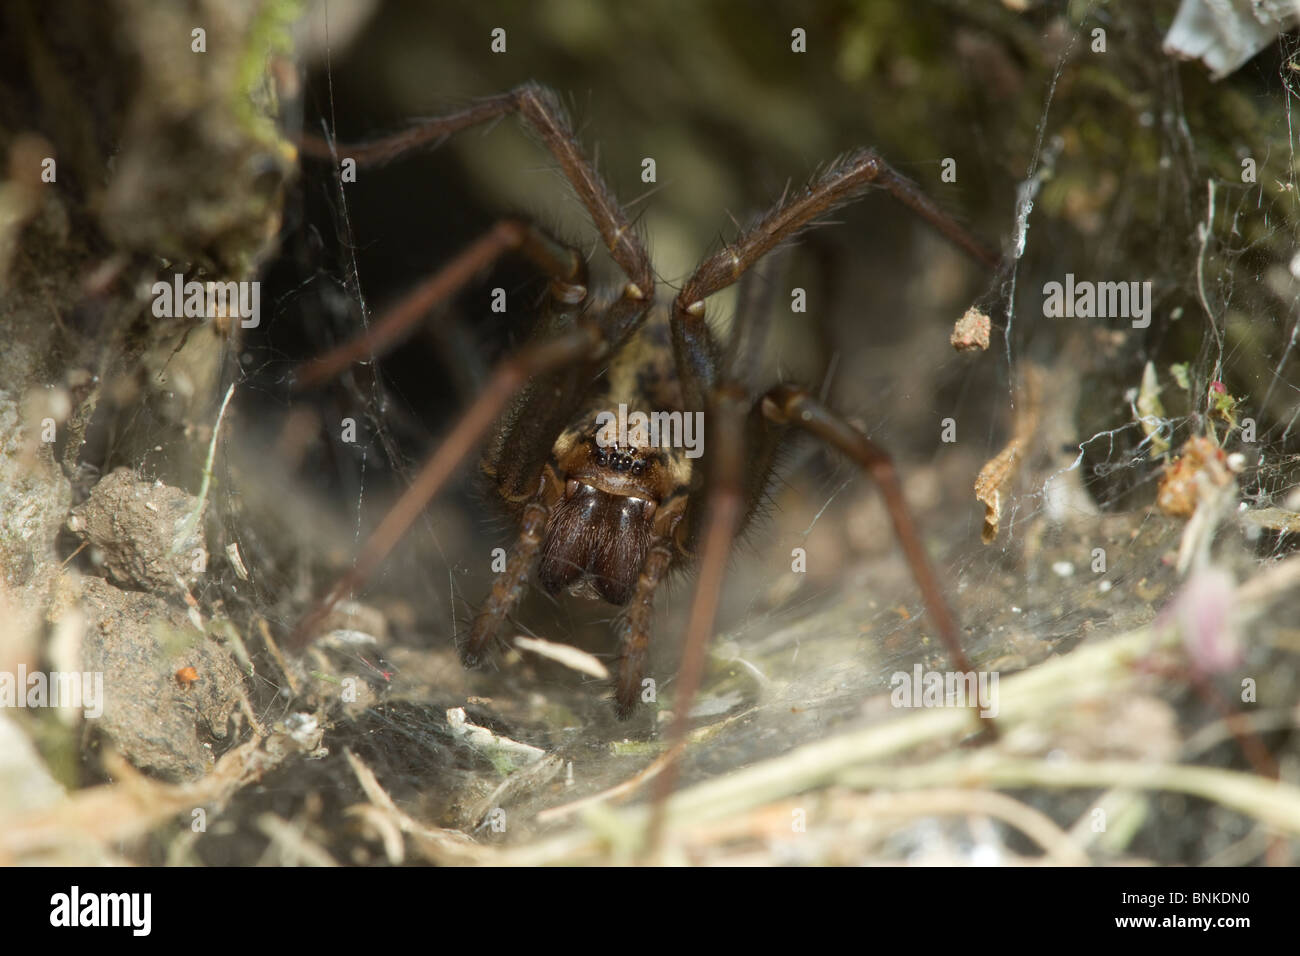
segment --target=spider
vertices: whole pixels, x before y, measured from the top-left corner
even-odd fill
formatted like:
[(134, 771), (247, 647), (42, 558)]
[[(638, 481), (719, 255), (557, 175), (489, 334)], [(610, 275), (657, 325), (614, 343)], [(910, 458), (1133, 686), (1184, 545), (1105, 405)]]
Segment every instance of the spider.
[[(516, 113), (552, 154), (626, 280), (618, 290), (592, 292), (583, 256), (529, 220), (504, 219), (398, 303), (363, 336), (303, 364), (295, 374), (296, 387), (312, 387), (388, 348), (425, 314), (504, 252), (523, 254), (550, 279), (533, 336), (497, 366), (486, 385), (365, 544), (354, 566), (301, 622), (294, 639), (304, 644), (336, 601), (361, 585), (461, 462), (482, 442), (481, 469), (512, 515), (518, 534), (460, 652), (467, 666), (483, 663), (532, 576), (551, 594), (568, 591), (624, 608), (615, 625), (620, 650), (612, 697), (619, 718), (631, 715), (643, 693), (655, 593), (668, 575), (691, 564), (700, 569), (679, 678), (677, 722), (683, 721), (698, 685), (733, 540), (755, 513), (772, 473), (778, 448), (794, 430), (808, 432), (850, 457), (877, 483), (925, 605), (956, 666), (970, 671), (954, 619), (926, 555), (890, 456), (806, 389), (787, 382), (760, 389), (752, 377), (765, 326), (752, 278), (744, 281), (729, 341), (721, 343), (705, 319), (708, 297), (743, 278), (764, 256), (828, 212), (880, 186), (985, 267), (994, 268), (998, 259), (870, 148), (845, 154), (698, 266), (669, 302), (657, 297), (654, 273), (642, 239), (582, 149), (554, 92), (531, 83), (369, 143), (345, 146), (305, 136), (302, 151), (314, 157), (381, 163), (475, 125)], [(669, 423), (703, 412), (705, 432), (701, 456), (636, 427), (613, 435), (607, 419), (623, 407)]]

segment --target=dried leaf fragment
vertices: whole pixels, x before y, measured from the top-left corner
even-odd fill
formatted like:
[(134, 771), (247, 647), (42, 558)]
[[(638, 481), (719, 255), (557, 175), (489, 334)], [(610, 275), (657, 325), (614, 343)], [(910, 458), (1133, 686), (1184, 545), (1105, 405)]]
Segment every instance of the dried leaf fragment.
[(520, 635), (514, 638), (514, 645), (519, 648), (560, 663), (574, 670), (603, 680), (610, 677), (608, 670), (600, 660), (593, 655), (574, 647), (540, 639)]
[(494, 733), (490, 729), (469, 723), (464, 708), (451, 708), (446, 711), (446, 717), (453, 736), (463, 740), (468, 745), (491, 755), (500, 755), (516, 765), (525, 765), (533, 763), (546, 756), (546, 752), (540, 748), (534, 747)]
[(1157, 494), (1156, 504), (1160, 511), (1172, 517), (1189, 517), (1194, 513), (1201, 498), (1200, 482), (1207, 481), (1213, 486), (1224, 487), (1234, 480), (1226, 456), (1220, 447), (1207, 437), (1197, 435), (1185, 443), (1178, 458), (1166, 466)]
[(985, 350), (989, 347), (991, 324), (989, 316), (974, 307), (970, 307), (955, 324), (950, 337), (950, 343), (958, 352), (980, 350)]
[(1017, 437), (1008, 442), (1001, 452), (982, 467), (975, 481), (974, 489), (977, 499), (985, 505), (986, 512), (981, 536), (984, 544), (991, 544), (998, 534), (1001, 514), (1001, 490), (1017, 467), (1021, 455), (1022, 441)]

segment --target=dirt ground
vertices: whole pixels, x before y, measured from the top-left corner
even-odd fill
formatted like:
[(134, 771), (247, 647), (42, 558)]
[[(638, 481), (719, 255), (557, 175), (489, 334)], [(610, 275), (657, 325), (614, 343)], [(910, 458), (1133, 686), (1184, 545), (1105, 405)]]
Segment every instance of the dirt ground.
[[(776, 261), (777, 306), (759, 377), (809, 382), (893, 454), (997, 727), (996, 736), (946, 688), (912, 691), (913, 675), (953, 674), (872, 482), (839, 456), (807, 440), (786, 450), (762, 515), (736, 545), (656, 862), (707, 864), (1294, 865), (1300, 855), (1300, 556), (1297, 204), (1290, 114), (1296, 42), (1285, 35), (1224, 79), (1161, 52), (1178, 4), (1108, 4), (1104, 18), (1051, 4), (829, 3), (804, 24), (812, 47), (801, 60), (790, 45), (800, 14), (773, 0), (740, 24), (726, 4), (674, 18), (654, 2), (618, 10), (564, 2), (440, 14), (423, 5), (116, 0), (73, 22), (23, 0), (0, 12), (0, 333), (0, 863), (189, 865), (605, 864), (644, 862), (651, 792), (665, 764), (694, 575), (669, 580), (655, 604), (655, 700), (619, 722), (604, 679), (512, 644), (482, 670), (464, 670), (455, 649), (493, 582), (493, 553), (517, 534), (469, 460), (364, 584), (350, 590), (302, 647), (293, 636), (526, 329), (490, 311), (493, 289), (532, 304), (545, 286), (526, 264), (508, 258), (481, 272), (394, 350), (314, 390), (293, 388), (297, 365), (344, 342), (503, 215), (527, 213), (589, 253), (595, 284), (621, 281), (541, 145), (508, 120), (348, 181), (298, 148), (304, 130), (348, 142), (534, 79), (561, 93), (582, 139), (649, 237), (663, 296), (746, 219), (845, 149), (872, 144), (1005, 255), (998, 275), (982, 272), (882, 196), (842, 209)], [(548, 594), (531, 584), (509, 628), (613, 663), (615, 607)], [(1044, 317), (1046, 284), (1065, 278), (1151, 282), (1149, 323)], [(157, 283), (259, 283), (261, 316), (159, 314)], [(98, 698), (72, 707), (5, 699), (5, 675), (86, 675)], [(972, 305), (991, 316), (988, 348), (955, 351), (951, 326)], [(983, 468), (1006, 466), (985, 482), (997, 504), (994, 528), (974, 490)], [(785, 287), (809, 290), (808, 314), (784, 309)], [(647, 153), (658, 162), (654, 186), (640, 178)], [(505, 25), (507, 51), (492, 53), (492, 30)]]

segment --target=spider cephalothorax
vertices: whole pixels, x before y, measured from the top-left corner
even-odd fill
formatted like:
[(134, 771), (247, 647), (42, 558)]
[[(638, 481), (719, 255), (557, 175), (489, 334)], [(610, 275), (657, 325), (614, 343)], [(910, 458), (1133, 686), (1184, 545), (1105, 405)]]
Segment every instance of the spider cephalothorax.
[[(655, 304), (653, 270), (639, 235), (577, 142), (555, 94), (533, 83), (385, 139), (351, 148), (305, 141), (305, 152), (378, 162), (507, 113), (518, 113), (553, 154), (627, 281), (599, 304), (589, 293), (584, 257), (527, 220), (505, 219), (373, 325), (368, 335), (310, 363), (299, 374), (299, 384), (318, 382), (362, 357), (373, 356), (482, 267), (506, 251), (519, 251), (551, 278), (531, 341), (499, 365), (488, 384), (366, 545), (355, 566), (299, 629), (307, 636), (330, 603), (360, 583), (478, 441), (487, 436), (481, 467), (517, 520), (518, 534), (461, 651), (468, 665), (482, 660), (533, 576), (551, 593), (566, 590), (624, 607), (617, 626), (621, 647), (614, 693), (619, 716), (631, 713), (640, 697), (647, 664), (654, 594), (667, 573), (699, 553), (700, 579), (690, 617), (674, 735), (679, 735), (698, 677), (731, 542), (761, 500), (778, 447), (793, 427), (811, 433), (847, 454), (875, 479), (937, 631), (962, 670), (969, 670), (953, 618), (923, 549), (889, 456), (803, 388), (782, 384), (763, 389), (753, 378), (766, 320), (745, 283), (729, 341), (720, 346), (706, 320), (706, 300), (741, 279), (761, 258), (819, 217), (875, 187), (883, 188), (986, 267), (997, 259), (870, 149), (849, 153), (781, 202), (734, 241), (702, 262), (669, 303)], [(669, 429), (625, 428), (628, 409), (644, 423)], [(708, 448), (704, 449), (702, 419), (708, 416)]]

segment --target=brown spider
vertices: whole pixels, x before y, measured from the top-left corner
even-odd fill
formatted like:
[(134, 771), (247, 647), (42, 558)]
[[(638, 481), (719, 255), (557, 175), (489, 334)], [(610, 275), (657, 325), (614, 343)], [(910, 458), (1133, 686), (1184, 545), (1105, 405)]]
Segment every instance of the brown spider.
[[(783, 383), (758, 392), (749, 378), (765, 321), (744, 286), (730, 342), (721, 347), (704, 319), (708, 297), (737, 281), (768, 252), (829, 211), (879, 185), (990, 269), (997, 258), (870, 149), (849, 153), (781, 202), (732, 243), (702, 262), (670, 303), (656, 301), (652, 266), (636, 230), (585, 156), (554, 93), (531, 83), (391, 136), (353, 147), (305, 137), (303, 151), (319, 157), (350, 157), (360, 164), (382, 162), (476, 124), (516, 111), (553, 154), (628, 282), (608, 297), (590, 294), (583, 256), (525, 220), (503, 220), (374, 324), (365, 336), (304, 364), (295, 376), (298, 388), (320, 383), (357, 361), (375, 357), (491, 260), (509, 250), (521, 252), (551, 278), (534, 335), (522, 349), (499, 364), (487, 385), (369, 539), (354, 567), (300, 624), (296, 642), (305, 643), (333, 604), (364, 581), (460, 463), (488, 435), (481, 466), (516, 519), (518, 535), (461, 652), (467, 666), (482, 661), (533, 572), (547, 592), (571, 591), (626, 608), (617, 627), (622, 647), (613, 696), (620, 718), (630, 715), (643, 689), (655, 592), (670, 571), (694, 562), (700, 569), (680, 675), (674, 740), (680, 735), (698, 683), (732, 541), (756, 509), (771, 474), (777, 448), (793, 426), (810, 432), (851, 457), (880, 485), (894, 528), (935, 625), (958, 667), (970, 671), (953, 618), (925, 553), (889, 455), (803, 388)], [(707, 431), (699, 459), (636, 430), (611, 442), (601, 413), (616, 414), (620, 406), (654, 415), (703, 413)]]

